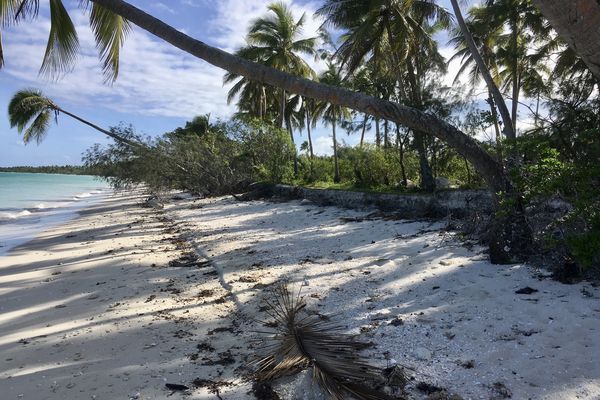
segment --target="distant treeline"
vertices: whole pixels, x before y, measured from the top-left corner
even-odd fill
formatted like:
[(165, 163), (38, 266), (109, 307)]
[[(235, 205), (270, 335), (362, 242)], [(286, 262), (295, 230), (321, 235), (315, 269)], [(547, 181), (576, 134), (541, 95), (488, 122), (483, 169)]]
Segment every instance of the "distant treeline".
[(39, 173), (60, 174), (83, 175), (94, 175), (93, 171), (89, 168), (84, 166), (78, 166), (68, 165), (62, 166), (54, 165), (52, 166), (41, 166), (37, 167), (27, 166), (5, 167), (0, 167), (0, 172), (7, 172), (30, 173)]

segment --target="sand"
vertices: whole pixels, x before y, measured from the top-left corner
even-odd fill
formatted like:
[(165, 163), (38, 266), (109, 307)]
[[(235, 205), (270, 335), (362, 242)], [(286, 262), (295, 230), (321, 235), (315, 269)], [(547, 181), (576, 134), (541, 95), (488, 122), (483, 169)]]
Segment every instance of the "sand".
[[(0, 391), (2, 399), (161, 399), (252, 399), (248, 362), (254, 355), (263, 321), (269, 318), (259, 310), (271, 284), (286, 280), (306, 295), (310, 311), (330, 316), (361, 339), (375, 345), (362, 353), (378, 366), (400, 365), (413, 379), (407, 388), (412, 399), (428, 398), (416, 388), (419, 381), (442, 387), (467, 399), (513, 398), (518, 399), (600, 399), (600, 290), (590, 284), (563, 285), (548, 278), (547, 274), (526, 265), (493, 266), (479, 246), (459, 241), (456, 234), (445, 230), (446, 222), (361, 219), (370, 212), (317, 206), (309, 202), (238, 202), (230, 198), (174, 200), (162, 211), (139, 207), (140, 195), (117, 195), (83, 212), (79, 218), (49, 231), (0, 259)], [(321, 398), (307, 385), (308, 377), (301, 375), (274, 386), (284, 400)], [(194, 250), (201, 258), (188, 264), (182, 256)], [(166, 383), (187, 385), (188, 391), (168, 390)], [(535, 289), (531, 294), (514, 293), (523, 288)]]

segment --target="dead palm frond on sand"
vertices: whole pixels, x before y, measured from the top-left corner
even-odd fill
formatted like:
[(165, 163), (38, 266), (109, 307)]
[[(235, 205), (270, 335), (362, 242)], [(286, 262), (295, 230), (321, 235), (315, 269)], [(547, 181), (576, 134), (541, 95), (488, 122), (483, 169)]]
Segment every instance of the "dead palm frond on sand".
[(279, 285), (274, 290), (273, 297), (269, 300), (265, 300), (266, 311), (275, 321), (275, 327), (263, 349), (266, 355), (256, 361), (256, 379), (260, 381), (269, 381), (298, 372), (308, 367), (312, 369), (312, 376), (315, 381), (331, 399), (338, 400), (353, 398), (359, 400), (399, 399), (385, 394), (376, 388), (383, 385), (383, 374), (380, 369), (370, 365), (358, 354), (366, 345), (355, 340), (350, 336), (340, 332), (340, 327), (317, 316), (305, 312), (306, 303), (300, 293), (293, 294), (286, 285)]

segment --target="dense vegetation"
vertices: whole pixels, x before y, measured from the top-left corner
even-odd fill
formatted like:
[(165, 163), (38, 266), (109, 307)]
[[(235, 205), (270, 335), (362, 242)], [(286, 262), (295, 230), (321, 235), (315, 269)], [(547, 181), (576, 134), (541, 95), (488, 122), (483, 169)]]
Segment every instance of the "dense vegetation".
[(82, 175), (92, 175), (93, 171), (84, 166), (63, 165), (65, 166), (51, 165), (53, 166), (39, 166), (35, 167), (29, 166), (1, 167), (0, 168), (0, 172), (30, 173), (38, 173), (59, 174)]
[[(144, 183), (155, 189), (181, 188), (206, 195), (229, 193), (241, 190), (254, 180), (382, 190), (437, 190), (446, 179), (457, 186), (486, 187), (496, 196), (497, 210), (489, 227), (490, 254), (493, 262), (511, 262), (539, 249), (556, 249), (555, 264), (577, 263), (577, 268), (588, 269), (600, 265), (599, 170), (599, 81), (588, 54), (583, 59), (559, 37), (531, 0), (486, 0), (470, 9), (464, 21), (457, 0), (452, 0), (454, 15), (433, 1), (390, 0), (385, 2), (325, 0), (317, 13), (325, 20), (320, 37), (305, 38), (300, 34), (306, 18), (295, 19), (285, 4), (272, 3), (265, 16), (252, 22), (245, 45), (233, 56), (216, 50), (150, 18), (147, 14), (122, 2), (93, 0), (91, 17), (108, 78), (117, 78), (119, 48), (129, 26), (123, 17), (180, 48), (227, 70), (224, 82), (232, 84), (228, 100), (236, 102), (238, 111), (232, 120), (212, 123), (205, 117), (197, 118), (184, 127), (155, 139), (137, 137), (132, 128), (122, 126), (103, 133), (120, 139), (108, 148), (95, 147), (86, 154), (85, 161), (117, 186)], [(434, 38), (441, 32), (448, 33), (455, 48), (454, 58), (462, 63), (458, 76), (468, 76), (469, 86), (454, 90), (440, 84), (448, 66)], [(57, 21), (71, 45), (45, 55), (44, 66), (67, 68), (73, 63), (76, 38), (73, 26)], [(540, 230), (527, 218), (531, 208), (560, 199), (566, 211)], [(330, 126), (333, 157), (314, 155), (311, 129), (320, 124)], [(14, 119), (18, 128), (39, 138), (47, 124), (25, 126), (37, 112), (16, 106), (14, 111), (27, 117)], [(359, 147), (347, 147), (339, 139), (341, 131), (361, 135)], [(109, 36), (94, 15), (100, 9), (118, 31)], [(317, 56), (328, 65), (320, 74), (312, 69), (306, 58)], [(308, 140), (297, 154), (294, 142), (299, 131), (306, 131)], [(375, 143), (367, 143), (364, 132), (375, 131)], [(64, 112), (49, 101), (43, 110)], [(334, 41), (326, 30), (334, 27), (338, 37)], [(558, 26), (563, 33), (572, 29), (566, 23)], [(483, 140), (488, 129), (494, 132), (488, 140)], [(476, 100), (483, 90), (483, 100)]]

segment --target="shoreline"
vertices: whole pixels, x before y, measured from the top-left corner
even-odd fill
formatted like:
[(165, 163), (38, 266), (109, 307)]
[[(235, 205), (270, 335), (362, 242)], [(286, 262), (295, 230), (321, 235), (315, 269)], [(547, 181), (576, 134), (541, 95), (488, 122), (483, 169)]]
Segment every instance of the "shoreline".
[[(360, 220), (365, 212), (318, 206), (310, 202), (238, 202), (230, 198), (173, 200), (160, 211), (141, 207), (144, 197), (139, 193), (117, 193), (83, 210), (78, 217), (51, 229), (0, 258), (0, 390), (9, 398), (38, 399), (90, 398), (99, 399), (209, 398), (252, 399), (252, 383), (243, 378), (252, 370), (247, 363), (256, 355), (255, 342), (262, 322), (270, 319), (260, 308), (272, 285), (285, 279), (306, 296), (309, 311), (332, 318), (361, 340), (375, 344), (362, 352), (375, 366), (400, 366), (411, 379), (406, 387), (411, 399), (426, 399), (428, 395), (417, 388), (419, 381), (442, 388), (468, 399), (488, 398), (508, 393), (515, 397), (554, 400), (568, 398), (594, 399), (600, 397), (600, 367), (596, 361), (600, 346), (594, 336), (600, 329), (600, 291), (586, 283), (565, 286), (524, 265), (492, 266), (480, 248), (466, 249), (441, 222), (394, 220)], [(305, 396), (310, 389), (307, 376), (302, 373), (273, 385), (283, 399)], [(184, 392), (166, 390), (165, 383), (185, 385), (191, 389)], [(525, 286), (536, 290), (529, 294), (514, 293)]]
[[(113, 190), (109, 188), (99, 188), (91, 192), (84, 192), (74, 195), (72, 199), (46, 200), (45, 203), (61, 203), (63, 204), (55, 207), (47, 207), (42, 201), (38, 206), (14, 210), (20, 212), (14, 217), (8, 217), (4, 220), (0, 220), (0, 256), (7, 255), (12, 249), (35, 239), (35, 237), (45, 231), (59, 226), (79, 217), (80, 213), (86, 209), (100, 202), (114, 194)], [(33, 223), (25, 220), (28, 218), (38, 218)]]

